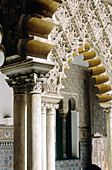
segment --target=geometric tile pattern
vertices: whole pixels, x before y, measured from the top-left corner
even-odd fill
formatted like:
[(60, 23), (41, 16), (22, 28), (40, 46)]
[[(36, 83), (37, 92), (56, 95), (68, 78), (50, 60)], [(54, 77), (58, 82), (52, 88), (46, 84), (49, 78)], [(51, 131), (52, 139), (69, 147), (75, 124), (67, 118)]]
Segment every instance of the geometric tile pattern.
[[(84, 170), (90, 163), (90, 150), (89, 143), (85, 141), (84, 142), (80, 142), (80, 158), (78, 159), (64, 160), (60, 160), (56, 161), (56, 170)], [(0, 143), (0, 170), (13, 170), (13, 143)]]
[(11, 143), (0, 143), (0, 170), (13, 170), (13, 144)]
[(64, 160), (60, 160), (56, 161), (56, 170), (83, 170), (91, 163), (91, 159), (89, 143), (85, 141), (84, 142), (80, 142), (80, 158), (78, 159)]

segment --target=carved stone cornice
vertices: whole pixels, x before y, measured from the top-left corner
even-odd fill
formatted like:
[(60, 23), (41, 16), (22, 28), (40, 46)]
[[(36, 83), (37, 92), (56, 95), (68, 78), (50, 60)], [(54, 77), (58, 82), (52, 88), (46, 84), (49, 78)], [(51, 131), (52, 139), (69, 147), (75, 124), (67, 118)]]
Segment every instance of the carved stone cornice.
[[(55, 65), (55, 63), (47, 60), (36, 58), (29, 57), (28, 59), (21, 62), (13, 63), (9, 63), (11, 64), (2, 67), (1, 70), (2, 73), (9, 77), (14, 77), (16, 75), (26, 75), (31, 73), (35, 73), (44, 74), (44, 75), (48, 73)], [(14, 57), (16, 56), (11, 56)]]
[(42, 100), (42, 103), (49, 104), (54, 103), (55, 104), (59, 103), (61, 99), (62, 99), (64, 98), (60, 95), (55, 95), (51, 94), (53, 95), (49, 94), (45, 94), (43, 92), (41, 96)]

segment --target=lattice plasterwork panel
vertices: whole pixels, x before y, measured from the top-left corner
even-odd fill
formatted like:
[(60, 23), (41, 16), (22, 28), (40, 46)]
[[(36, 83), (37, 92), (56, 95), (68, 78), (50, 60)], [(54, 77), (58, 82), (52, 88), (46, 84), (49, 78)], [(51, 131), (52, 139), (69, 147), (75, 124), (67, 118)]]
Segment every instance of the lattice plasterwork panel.
[(101, 54), (104, 56), (103, 59), (106, 64), (108, 69), (111, 73), (112, 67), (112, 35), (112, 7), (110, 1), (100, 0), (65, 0), (61, 6), (57, 11), (54, 16), (58, 21), (60, 25), (56, 27), (52, 31), (50, 35), (51, 40), (55, 42), (57, 45), (57, 53), (62, 62), (63, 63), (67, 61), (67, 56), (68, 58), (72, 56), (73, 51), (77, 50), (80, 43), (81, 42), (85, 41), (86, 38), (90, 38), (94, 45), (98, 47)]

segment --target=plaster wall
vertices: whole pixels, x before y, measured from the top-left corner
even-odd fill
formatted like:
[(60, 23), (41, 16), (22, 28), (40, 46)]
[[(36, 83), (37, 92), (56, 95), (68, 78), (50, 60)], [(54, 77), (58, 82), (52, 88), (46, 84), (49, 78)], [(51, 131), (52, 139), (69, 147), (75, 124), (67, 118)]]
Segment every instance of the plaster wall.
[(68, 110), (68, 101), (70, 97), (74, 97), (76, 102), (76, 109), (78, 113), (79, 111), (79, 121), (80, 137), (80, 141), (88, 139), (89, 135), (89, 108), (88, 87), (88, 71), (85, 67), (72, 64), (69, 64), (70, 68), (71, 69), (65, 70), (65, 75), (66, 73), (67, 78), (63, 80), (62, 84), (64, 85), (64, 89), (60, 91), (62, 92), (61, 93), (64, 97), (64, 106), (63, 110)]
[[(64, 99), (67, 100), (71, 96), (75, 96), (76, 100), (76, 109), (78, 109), (80, 121), (79, 119), (80, 138), (80, 142), (83, 141), (87, 142), (91, 141), (91, 152), (90, 149), (90, 145), (88, 145), (88, 154), (85, 156), (89, 155), (88, 159), (89, 161), (91, 156), (91, 163), (93, 163), (99, 166), (104, 170), (108, 170), (107, 149), (107, 132), (106, 117), (102, 109), (98, 103), (95, 92), (95, 89), (93, 85), (92, 80), (88, 73), (86, 68), (77, 65), (69, 64), (70, 68), (70, 69), (65, 71), (67, 78), (63, 80), (63, 85), (66, 87), (62, 90), (61, 91), (62, 95), (64, 95)], [(56, 162), (57, 167), (63, 166), (61, 167), (69, 166), (72, 170), (72, 165), (73, 161), (74, 162), (74, 166), (76, 169), (80, 169), (82, 167), (86, 168), (84, 167), (86, 166), (81, 166), (79, 162), (84, 163), (83, 159), (81, 157), (80, 161), (78, 160), (72, 160), (72, 163), (68, 159), (68, 162), (60, 161), (62, 162)], [(80, 151), (81, 153), (83, 149), (84, 151), (84, 146), (82, 149), (82, 146)], [(64, 104), (65, 110), (67, 110), (66, 106), (67, 102), (65, 106)], [(75, 165), (76, 161), (78, 165)], [(89, 141), (88, 139), (89, 136)]]
[(92, 82), (92, 81), (91, 77), (89, 82), (90, 94), (90, 115), (91, 131), (91, 142), (92, 146), (91, 151), (91, 160), (93, 164), (96, 164), (101, 167), (102, 170), (108, 170), (108, 166), (107, 151), (107, 125), (106, 116), (102, 109), (98, 103), (95, 92), (95, 89)]
[(10, 88), (9, 87), (5, 81), (5, 80), (7, 77), (0, 72), (0, 124), (2, 124), (3, 120), (4, 117), (8, 117), (12, 118), (13, 112), (13, 90)]

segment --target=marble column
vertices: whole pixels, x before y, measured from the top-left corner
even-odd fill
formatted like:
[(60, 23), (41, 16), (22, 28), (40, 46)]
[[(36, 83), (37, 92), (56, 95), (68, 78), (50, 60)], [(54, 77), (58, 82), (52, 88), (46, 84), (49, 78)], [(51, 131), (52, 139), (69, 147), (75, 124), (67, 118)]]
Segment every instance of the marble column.
[(55, 124), (56, 116), (56, 109), (58, 109), (58, 105), (56, 104), (50, 104), (48, 105), (47, 120), (47, 170), (55, 170), (55, 132), (56, 134), (55, 130), (56, 132), (55, 126), (56, 128)]
[(42, 162), (41, 164), (41, 81), (40, 83), (37, 74), (31, 74), (29, 79), (27, 81), (28, 86), (27, 101), (27, 136), (27, 155), (28, 153), (27, 160), (27, 169), (30, 170), (39, 170), (43, 169), (41, 167)]
[[(33, 57), (25, 57), (23, 61), (23, 59), (20, 55), (19, 58), (22, 62), (19, 62), (19, 61), (15, 59), (19, 56), (12, 56), (7, 59), (6, 58), (5, 62), (1, 68), (1, 72), (6, 75), (9, 79), (7, 81), (10, 87), (13, 87), (14, 91), (14, 169), (21, 170), (41, 170), (42, 163), (41, 158), (41, 83), (46, 80), (44, 80), (44, 75), (45, 75), (51, 70), (52, 70), (55, 65), (55, 63), (44, 59), (42, 63), (41, 59)], [(27, 135), (27, 139), (26, 141), (26, 137)], [(49, 77), (48, 75), (47, 78)]]
[(44, 103), (42, 103), (42, 170), (46, 170), (47, 168), (47, 160), (46, 153), (47, 155), (46, 150), (46, 104)]
[(26, 86), (24, 76), (22, 78), (22, 76), (20, 77), (16, 77), (8, 79), (7, 81), (10, 87), (13, 87), (14, 95), (14, 170), (25, 170), (25, 138), (25, 119), (27, 103), (26, 90)]

